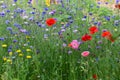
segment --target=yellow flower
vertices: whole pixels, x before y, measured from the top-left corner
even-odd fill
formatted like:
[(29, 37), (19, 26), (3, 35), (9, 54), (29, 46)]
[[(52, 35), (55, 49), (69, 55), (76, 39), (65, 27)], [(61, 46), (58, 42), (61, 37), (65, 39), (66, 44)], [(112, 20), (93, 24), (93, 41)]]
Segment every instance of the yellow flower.
[(7, 59), (8, 58), (4, 57), (3, 60), (6, 61)]
[(114, 31), (118, 31), (115, 27)]
[(46, 0), (46, 5), (49, 6), (50, 6), (50, 0)]
[(27, 60), (28, 59), (32, 58), (32, 56), (26, 56)]
[(61, 24), (66, 24), (63, 22), (61, 22)]
[(15, 52), (19, 53), (21, 52), (21, 51), (20, 49)]
[(56, 0), (55, 3), (56, 4), (58, 4)]
[(16, 33), (15, 36), (18, 36)]
[(12, 64), (12, 60), (11, 59), (7, 59), (7, 63), (8, 61), (11, 65)]
[(103, 22), (103, 24), (106, 24), (108, 22)]
[(11, 52), (9, 52), (9, 54), (11, 57), (13, 53)]
[(23, 55), (24, 54), (20, 53), (19, 56), (22, 57)]
[(31, 36), (26, 36), (26, 39), (29, 39), (30, 37)]
[(3, 44), (2, 47), (5, 48), (7, 47), (7, 44)]
[(9, 60), (8, 58), (7, 62), (11, 62), (10, 58)]
[(32, 50), (30, 49), (26, 49), (27, 52), (30, 52)]

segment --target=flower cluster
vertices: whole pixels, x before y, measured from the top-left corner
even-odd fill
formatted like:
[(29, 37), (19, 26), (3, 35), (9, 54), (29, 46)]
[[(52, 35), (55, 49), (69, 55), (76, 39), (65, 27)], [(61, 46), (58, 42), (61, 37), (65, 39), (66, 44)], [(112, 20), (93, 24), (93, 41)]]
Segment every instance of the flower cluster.
[[(1, 70), (0, 75), (0, 79), (3, 78), (7, 80), (14, 78), (21, 78), (12, 80), (22, 80), (26, 79), (37, 80), (44, 80), (53, 79), (57, 80), (61, 79), (66, 80), (92, 80), (92, 79), (96, 80), (102, 77), (106, 80), (110, 80), (109, 76), (112, 74), (112, 79), (118, 80), (115, 74), (119, 74), (118, 68), (114, 66), (119, 66), (120, 58), (119, 53), (120, 55), (119, 46), (119, 35), (120, 17), (118, 12), (118, 14), (108, 10), (100, 6), (101, 3), (95, 4), (88, 4), (90, 6), (85, 6), (87, 3), (92, 1), (82, 0), (75, 1), (79, 3), (79, 5), (73, 4), (74, 1), (67, 0), (66, 1), (62, 0), (46, 0), (44, 9), (40, 4), (40, 9), (34, 6), (34, 1), (38, 2), (43, 0), (27, 0), (27, 5), (23, 6), (20, 6), (24, 0), (15, 0), (9, 5), (5, 1), (0, 2), (0, 22), (1, 20), (0, 28), (1, 32), (0, 33), (0, 64), (1, 64), (0, 68)], [(120, 9), (120, 5), (117, 3), (115, 7), (119, 10)], [(109, 1), (104, 4), (109, 5)], [(108, 73), (111, 69), (113, 73)], [(59, 5), (53, 5), (59, 3)], [(10, 72), (13, 70), (15, 72)], [(7, 74), (12, 73), (9, 75)]]

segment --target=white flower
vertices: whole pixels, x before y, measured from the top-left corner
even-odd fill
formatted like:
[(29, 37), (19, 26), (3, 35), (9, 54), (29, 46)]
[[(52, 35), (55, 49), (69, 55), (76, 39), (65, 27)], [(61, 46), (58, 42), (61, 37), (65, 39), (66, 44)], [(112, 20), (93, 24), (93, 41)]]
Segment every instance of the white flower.
[(23, 19), (27, 19), (29, 17), (27, 16), (22, 16)]
[(49, 29), (46, 29), (46, 31), (49, 31)]
[(3, 3), (5, 1), (0, 1), (0, 3)]
[(12, 6), (16, 6), (16, 4), (12, 4)]

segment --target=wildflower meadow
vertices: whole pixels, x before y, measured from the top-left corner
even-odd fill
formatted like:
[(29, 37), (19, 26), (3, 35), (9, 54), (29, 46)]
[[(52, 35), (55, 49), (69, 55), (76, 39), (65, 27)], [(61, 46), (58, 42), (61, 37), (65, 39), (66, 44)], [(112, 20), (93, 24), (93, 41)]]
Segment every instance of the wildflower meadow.
[(0, 0), (0, 80), (120, 80), (120, 22), (120, 0)]

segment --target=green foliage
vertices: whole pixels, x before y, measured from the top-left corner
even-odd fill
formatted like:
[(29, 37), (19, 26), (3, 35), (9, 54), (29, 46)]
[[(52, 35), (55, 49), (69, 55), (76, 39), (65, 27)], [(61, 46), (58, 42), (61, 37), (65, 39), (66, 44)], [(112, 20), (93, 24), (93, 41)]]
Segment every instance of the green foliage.
[[(43, 18), (42, 13), (46, 7), (43, 3), (45, 1), (41, 0), (37, 0), (39, 1), (38, 5), (34, 4), (31, 8), (27, 3), (27, 0), (22, 0), (25, 2), (21, 5), (19, 1), (18, 3), (17, 1), (16, 6), (10, 6), (13, 4), (8, 4), (10, 2), (5, 0), (4, 1), (9, 5), (8, 10), (9, 8), (11, 10), (11, 14), (7, 13), (5, 17), (0, 17), (1, 24), (0, 25), (0, 38), (5, 38), (4, 40), (0, 40), (0, 75), (0, 80), (93, 80), (93, 75), (96, 74), (98, 79), (99, 80), (119, 80), (120, 78), (119, 74), (120, 74), (119, 70), (120, 66), (119, 42), (120, 38), (119, 39), (120, 28), (119, 26), (115, 26), (114, 23), (115, 20), (119, 20), (120, 18), (119, 16), (116, 16), (109, 21), (106, 20), (102, 17), (106, 16), (110, 16), (110, 17), (114, 15), (112, 11), (104, 7), (97, 8), (97, 3), (96, 5), (95, 0), (73, 0), (69, 2), (69, 5), (66, 1), (62, 2), (64, 3), (64, 7), (61, 7), (61, 5), (51, 5)], [(99, 22), (100, 20), (101, 24), (99, 27), (99, 32), (98, 32), (93, 35), (90, 35), (93, 37), (91, 41), (88, 41), (81, 43), (78, 50), (71, 49), (73, 48), (68, 47), (69, 43), (73, 40), (76, 40), (81, 41), (81, 37), (85, 34), (88, 33), (89, 35), (89, 27), (93, 25), (95, 21)], [(106, 39), (108, 38), (102, 38), (101, 35), (103, 29), (105, 29), (109, 30), (112, 34), (115, 41), (114, 43), (110, 43), (112, 42)], [(15, 8), (16, 9), (17, 9), (20, 8), (26, 10), (26, 14), (29, 18), (33, 16), (34, 16), (34, 20), (24, 19), (20, 15), (22, 14), (13, 12)], [(57, 23), (52, 27), (50, 27), (46, 26), (45, 22), (47, 18), (55, 18), (57, 19)], [(24, 29), (25, 29), (30, 33), (23, 33), (19, 31), (21, 30), (14, 26), (14, 23), (18, 23)], [(90, 56), (86, 57), (81, 56), (82, 51), (90, 51)], [(7, 27), (11, 27), (14, 33), (17, 33), (15, 34), (11, 34), (10, 31), (6, 29)], [(53, 10), (56, 10), (56, 12), (53, 16), (48, 13)], [(10, 24), (5, 24), (5, 20), (10, 20)], [(17, 18), (11, 18), (12, 14), (12, 12), (16, 17)], [(31, 11), (34, 11), (37, 13), (35, 14), (30, 14)], [(8, 45), (6, 47), (2, 47), (3, 43), (4, 44)], [(12, 49), (12, 53), (8, 53), (8, 52), (11, 48)], [(92, 12), (93, 16), (89, 15), (89, 12)], [(37, 22), (41, 22), (40, 23), (41, 26), (38, 26)], [(6, 11), (7, 9), (4, 9), (0, 8), (0, 10), (1, 10)], [(93, 4), (93, 8), (90, 8), (91, 4)], [(82, 20), (84, 16), (88, 16), (83, 20)], [(67, 23), (70, 23), (70, 25), (66, 27)], [(61, 30), (62, 34), (60, 35), (58, 34)], [(33, 9), (33, 7), (36, 7), (35, 11)], [(28, 22), (28, 25), (23, 23)], [(95, 18), (95, 20), (94, 21), (91, 19)], [(69, 20), (68, 17), (72, 17)], [(73, 22), (69, 22), (71, 19)], [(63, 22), (63, 24), (60, 23)], [(62, 14), (59, 13), (61, 12)]]
[(113, 14), (113, 11), (109, 9), (106, 7), (101, 7), (99, 10), (99, 11), (98, 15), (101, 16), (109, 16)]

